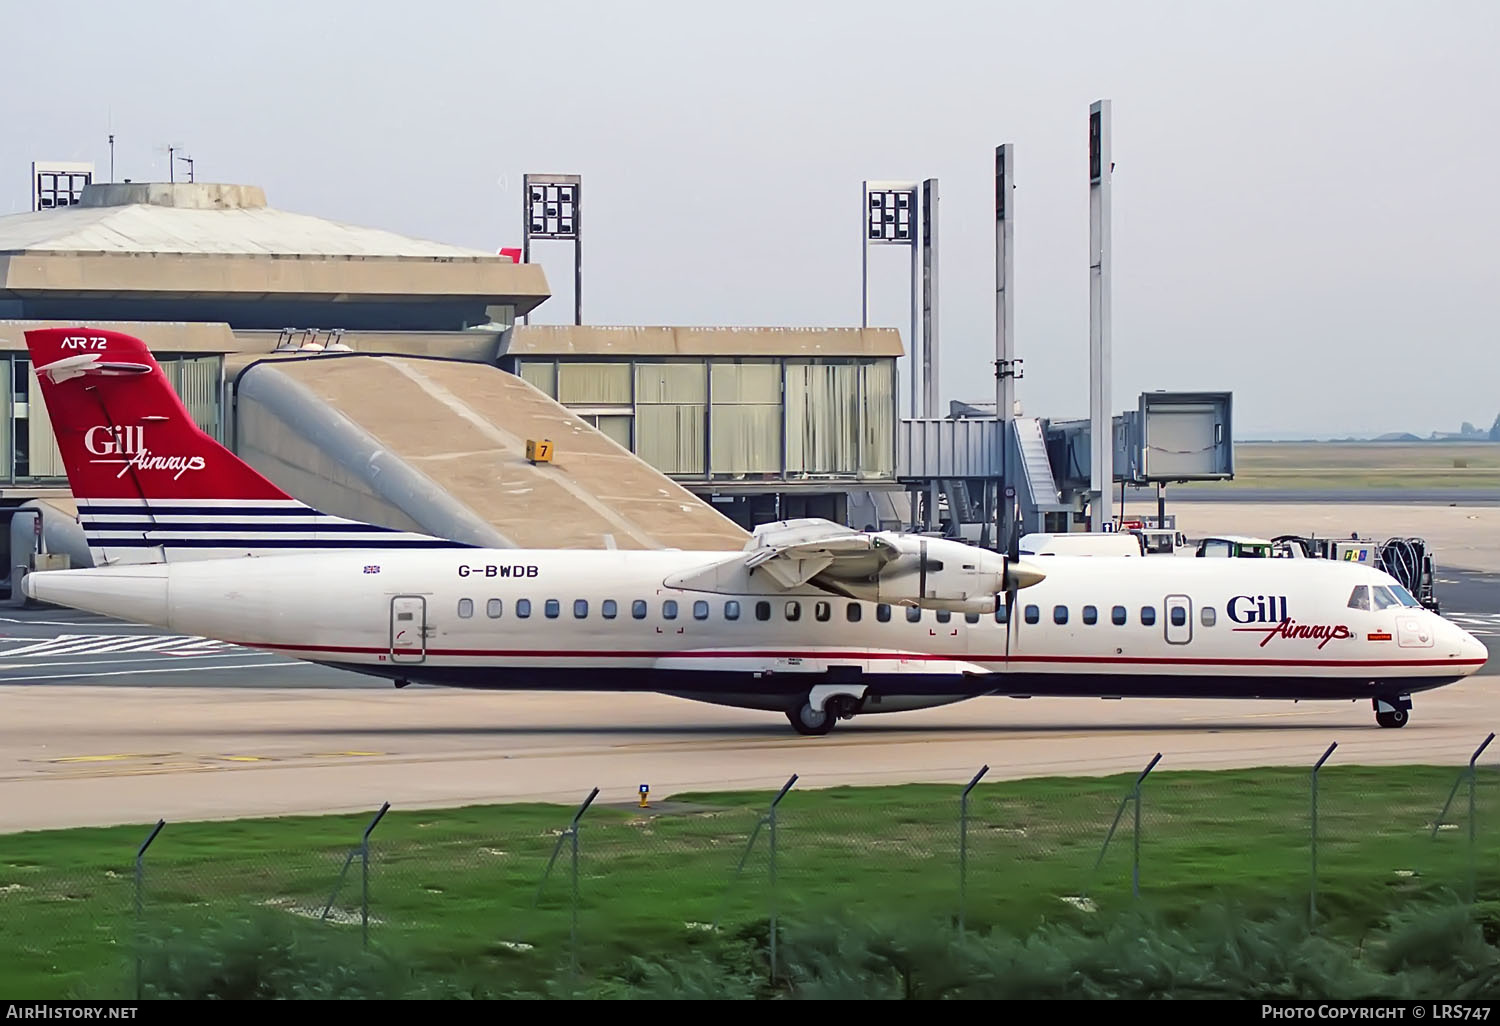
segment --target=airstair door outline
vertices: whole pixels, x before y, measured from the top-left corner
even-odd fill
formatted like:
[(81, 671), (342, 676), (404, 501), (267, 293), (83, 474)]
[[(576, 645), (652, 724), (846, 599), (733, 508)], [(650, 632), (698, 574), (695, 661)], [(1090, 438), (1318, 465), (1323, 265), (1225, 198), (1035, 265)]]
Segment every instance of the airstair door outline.
[(1188, 644), (1192, 639), (1192, 600), (1186, 595), (1167, 595), (1164, 604), (1164, 626), (1166, 642), (1173, 644)]
[(421, 596), (398, 596), (392, 597), (390, 615), (390, 655), (393, 663), (422, 663), (425, 659), (425, 642), (427, 627), (425, 615), (427, 601)]

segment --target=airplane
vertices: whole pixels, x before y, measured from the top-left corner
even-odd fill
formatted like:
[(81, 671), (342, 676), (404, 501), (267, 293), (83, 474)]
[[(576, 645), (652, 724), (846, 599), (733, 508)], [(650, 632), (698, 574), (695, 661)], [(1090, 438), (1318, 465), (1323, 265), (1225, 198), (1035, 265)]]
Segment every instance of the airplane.
[(1368, 566), (1325, 560), (1149, 560), (1051, 556), (1040, 564), (1020, 559), (1016, 534), (1003, 554), (952, 540), (853, 529), (815, 518), (762, 525), (740, 551), (616, 551), (488, 549), (323, 514), (291, 497), (197, 427), (140, 338), (81, 326), (27, 331), (26, 338), (95, 567), (29, 573), (21, 585), (28, 597), (409, 684), (512, 690), (655, 692), (722, 705), (784, 713), (797, 733), (819, 737), (854, 715), (932, 707), (987, 695), (1208, 698), (1370, 701), (1379, 727), (1405, 726), (1415, 693), (1463, 680), (1486, 664), (1488, 650), (1468, 632), (1425, 609), (1393, 578)]

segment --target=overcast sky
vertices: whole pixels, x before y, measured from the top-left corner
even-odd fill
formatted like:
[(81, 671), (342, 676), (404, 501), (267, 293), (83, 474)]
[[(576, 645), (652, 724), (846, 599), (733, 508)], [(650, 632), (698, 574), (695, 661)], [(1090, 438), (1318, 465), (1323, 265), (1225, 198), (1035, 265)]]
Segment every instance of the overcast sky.
[[(1031, 415), (1087, 416), (1088, 320), (1086, 122), (1092, 100), (1114, 102), (1114, 410), (1127, 409), (1143, 389), (1226, 389), (1235, 392), (1237, 435), (1456, 430), (1463, 419), (1487, 427), (1500, 410), (1500, 253), (1500, 2), (972, 2), (534, 2), (264, 0), (227, 9), (195, 2), (55, 5), (0, 0), (8, 86), (0, 95), (0, 212), (27, 209), (30, 160), (92, 160), (109, 177), (108, 131), (116, 133), (115, 177), (166, 180), (169, 142), (195, 157), (198, 179), (261, 184), (273, 206), (491, 251), (520, 243), (521, 177), (526, 172), (582, 173), (586, 189), (585, 321), (609, 324), (856, 325), (860, 322), (859, 192), (862, 179), (940, 179), (942, 398), (993, 400), (993, 146), (1016, 144), (1016, 329), (1026, 375), (1017, 392)], [(872, 250), (872, 323), (907, 328), (906, 254)], [(535, 322), (571, 321), (571, 268), (565, 243), (537, 244), (555, 294)]]

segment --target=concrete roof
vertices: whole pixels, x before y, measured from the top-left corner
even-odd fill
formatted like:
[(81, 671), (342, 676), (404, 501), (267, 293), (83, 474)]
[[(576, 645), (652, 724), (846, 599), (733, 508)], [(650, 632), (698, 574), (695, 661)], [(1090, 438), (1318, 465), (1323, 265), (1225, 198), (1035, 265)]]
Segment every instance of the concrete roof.
[(898, 330), (889, 328), (704, 327), (652, 327), (573, 325), (519, 325), (513, 329), (506, 355), (520, 357), (574, 356), (789, 357), (898, 357), (905, 354)]
[(0, 254), (25, 252), (311, 256), (452, 258), (500, 261), (497, 254), (411, 238), (384, 230), (361, 227), (268, 207), (259, 187), (206, 184), (142, 184), (87, 186), (79, 206), (0, 217)]
[(230, 298), (294, 297), (307, 300), (405, 300), (413, 298), (475, 299), (514, 304), (519, 313), (528, 312), (551, 295), (541, 266), (514, 263), (507, 257), (270, 208), (258, 187), (209, 183), (87, 185), (79, 206), (0, 217), (0, 292), (23, 296), (67, 294), (97, 297)]

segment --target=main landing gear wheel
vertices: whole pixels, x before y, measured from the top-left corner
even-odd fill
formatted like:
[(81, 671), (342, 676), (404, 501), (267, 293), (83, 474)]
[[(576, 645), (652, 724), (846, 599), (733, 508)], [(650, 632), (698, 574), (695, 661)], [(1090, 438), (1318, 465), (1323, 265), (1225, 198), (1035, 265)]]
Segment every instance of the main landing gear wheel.
[(825, 704), (824, 709), (819, 712), (814, 712), (809, 703), (805, 702), (798, 707), (787, 711), (788, 719), (795, 730), (800, 734), (808, 736), (824, 736), (833, 728), (837, 718), (829, 705)]
[(1403, 708), (1390, 711), (1377, 711), (1376, 718), (1378, 725), (1383, 728), (1401, 728), (1409, 721), (1409, 712)]

